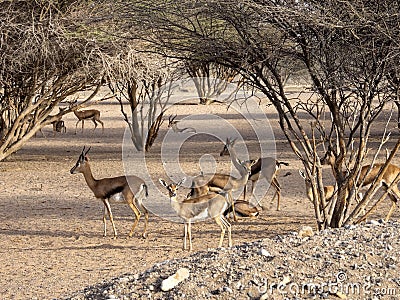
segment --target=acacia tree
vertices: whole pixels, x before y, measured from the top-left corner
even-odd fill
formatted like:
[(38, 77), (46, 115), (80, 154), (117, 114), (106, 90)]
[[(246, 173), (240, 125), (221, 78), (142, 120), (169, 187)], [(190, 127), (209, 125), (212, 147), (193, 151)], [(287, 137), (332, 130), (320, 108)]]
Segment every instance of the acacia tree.
[(48, 118), (53, 109), (62, 101), (76, 92), (91, 89), (95, 92), (101, 83), (99, 70), (95, 68), (97, 59), (95, 54), (98, 46), (94, 44), (93, 39), (86, 39), (82, 32), (84, 16), (90, 15), (90, 6), (84, 1), (1, 1), (0, 6), (0, 30), (1, 34), (0, 57), (0, 160), (2, 160), (22, 147), (39, 129), (55, 120), (61, 115), (69, 112), (69, 110), (63, 111), (59, 115)]
[[(160, 127), (163, 121), (163, 116), (169, 100), (171, 84), (177, 77), (180, 73), (178, 69), (167, 64), (167, 61), (163, 58), (154, 54), (149, 55), (132, 48), (128, 48), (117, 55), (104, 57), (105, 68), (109, 82), (108, 86), (120, 104), (121, 112), (130, 130), (132, 142), (138, 151), (149, 151), (157, 136)], [(130, 105), (127, 113), (126, 103)]]
[[(210, 62), (227, 66), (238, 72), (251, 84), (265, 94), (278, 113), (280, 125), (293, 151), (303, 163), (312, 186), (315, 215), (319, 228), (336, 227), (357, 222), (362, 215), (363, 209), (379, 202), (374, 196), (383, 174), (399, 146), (395, 144), (378, 177), (359, 203), (355, 202), (360, 174), (361, 167), (366, 163), (371, 142), (371, 130), (386, 104), (392, 100), (387, 78), (391, 65), (399, 63), (399, 37), (400, 11), (398, 2), (387, 1), (373, 2), (365, 0), (349, 1), (337, 0), (321, 3), (315, 0), (209, 1), (182, 1), (178, 4), (156, 4), (143, 1), (139, 4), (123, 3), (123, 8), (136, 27), (147, 33), (144, 38), (153, 44), (155, 50), (167, 56), (187, 60)], [(285, 85), (288, 74), (288, 64), (304, 69), (313, 94), (304, 98), (304, 90), (296, 97), (288, 96)], [(324, 196), (321, 159), (326, 148), (334, 155), (331, 165), (337, 188), (334, 200), (327, 203)], [(381, 145), (388, 139), (382, 130)], [(372, 158), (377, 158), (378, 152)]]
[(235, 80), (238, 75), (237, 71), (231, 68), (222, 65), (209, 62), (200, 62), (193, 60), (186, 59), (185, 62), (185, 68), (186, 72), (190, 77), (194, 84), (201, 104), (208, 105), (216, 101), (217, 98), (226, 90), (227, 86)]

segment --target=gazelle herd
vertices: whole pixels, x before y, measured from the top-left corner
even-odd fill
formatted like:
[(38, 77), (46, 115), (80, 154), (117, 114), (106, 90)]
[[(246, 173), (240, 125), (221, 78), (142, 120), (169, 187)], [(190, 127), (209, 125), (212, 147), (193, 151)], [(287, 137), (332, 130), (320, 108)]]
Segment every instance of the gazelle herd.
[[(190, 193), (186, 196), (179, 197), (177, 192), (187, 178), (182, 179), (178, 182), (169, 183), (161, 178), (157, 181), (167, 190), (171, 206), (184, 223), (184, 231), (183, 250), (193, 250), (191, 226), (193, 222), (213, 218), (221, 230), (218, 246), (222, 247), (226, 232), (228, 236), (228, 246), (232, 246), (231, 225), (228, 217), (231, 213), (236, 222), (237, 216), (252, 217), (257, 217), (262, 209), (260, 205), (251, 205), (248, 199), (253, 197), (254, 187), (257, 181), (264, 177), (275, 190), (273, 200), (277, 196), (277, 210), (280, 210), (281, 188), (278, 179), (278, 174), (282, 165), (289, 166), (286, 162), (279, 161), (271, 157), (262, 157), (255, 160), (241, 161), (234, 148), (236, 139), (227, 138), (223, 148), (220, 153), (220, 157), (229, 155), (233, 165), (239, 172), (240, 176), (237, 178), (231, 175), (219, 173), (211, 174), (202, 174), (194, 177), (190, 186)], [(142, 214), (144, 214), (145, 222), (142, 237), (146, 237), (149, 214), (143, 203), (144, 199), (149, 196), (148, 184), (140, 178), (135, 176), (123, 176), (99, 179), (95, 179), (91, 171), (88, 155), (89, 150), (84, 147), (76, 163), (70, 171), (71, 174), (82, 173), (87, 184), (95, 196), (103, 202), (104, 206), (103, 220), (104, 228), (104, 236), (106, 236), (106, 215), (110, 220), (113, 228), (114, 238), (118, 237), (114, 221), (111, 205), (117, 203), (123, 203), (128, 205), (135, 215), (135, 219), (128, 236), (132, 236)], [(396, 207), (400, 194), (397, 184), (400, 180), (400, 168), (390, 164), (382, 179), (381, 186), (389, 192), (389, 196), (392, 202), (392, 206), (386, 218), (388, 220)], [(361, 171), (361, 178), (364, 178), (360, 186), (366, 186), (373, 182), (382, 164), (377, 164), (372, 167), (364, 166)], [(194, 128), (177, 128), (176, 116), (169, 118), (169, 127), (176, 133), (195, 133)], [(313, 194), (311, 188), (311, 183), (304, 172), (300, 170), (300, 176), (304, 179), (308, 198), (313, 203)], [(335, 186), (325, 186), (324, 190), (327, 203), (332, 198), (335, 192)], [(233, 192), (244, 190), (244, 200), (233, 199)], [(84, 119), (90, 119), (97, 125), (95, 121), (99, 119), (99, 114), (90, 113), (90, 117)], [(247, 193), (247, 182), (251, 180), (251, 191)], [(325, 160), (334, 159), (327, 155)], [(82, 118), (78, 117), (77, 125)], [(394, 187), (388, 188), (394, 182)]]

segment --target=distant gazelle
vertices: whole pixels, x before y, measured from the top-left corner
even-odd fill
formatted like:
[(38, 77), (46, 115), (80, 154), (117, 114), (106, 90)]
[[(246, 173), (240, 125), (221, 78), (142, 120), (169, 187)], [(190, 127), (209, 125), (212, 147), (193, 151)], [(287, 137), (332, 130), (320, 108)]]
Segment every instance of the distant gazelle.
[(98, 127), (97, 122), (99, 122), (102, 126), (102, 132), (104, 132), (104, 124), (100, 119), (100, 111), (95, 109), (82, 110), (78, 110), (74, 105), (75, 105), (76, 101), (74, 102), (70, 102), (69, 106), (72, 110), (77, 118), (79, 119), (76, 123), (75, 130), (75, 135), (77, 132), (77, 127), (80, 121), (81, 123), (82, 121), (82, 131), (81, 129), (82, 133), (84, 129), (84, 121), (87, 120), (91, 120), (94, 124), (94, 130)]
[(191, 222), (199, 220), (203, 220), (207, 218), (213, 218), (220, 227), (221, 231), (219, 247), (222, 247), (225, 231), (228, 230), (228, 244), (230, 248), (232, 246), (231, 231), (231, 225), (225, 218), (223, 214), (228, 209), (229, 205), (224, 196), (214, 193), (208, 194), (193, 198), (178, 200), (177, 195), (177, 191), (186, 179), (184, 177), (180, 182), (176, 183), (167, 184), (164, 180), (160, 178), (159, 181), (168, 191), (171, 204), (172, 207), (176, 212), (184, 221), (184, 236), (183, 249), (187, 251), (187, 239), (189, 242), (189, 251), (192, 251), (191, 227)]
[(192, 127), (190, 127), (178, 128), (178, 123), (180, 122), (175, 120), (177, 116), (178, 115), (172, 116), (172, 114), (169, 118), (168, 128), (172, 128), (172, 130), (176, 133), (196, 133), (196, 129)]
[(140, 218), (142, 212), (144, 213), (145, 221), (144, 230), (142, 236), (146, 238), (146, 233), (148, 221), (148, 212), (142, 203), (143, 199), (148, 196), (148, 189), (146, 183), (140, 178), (132, 175), (128, 176), (121, 176), (109, 178), (95, 179), (92, 174), (87, 153), (89, 152), (90, 148), (85, 151), (85, 147), (84, 147), (74, 167), (70, 171), (71, 174), (81, 173), (83, 174), (87, 184), (94, 194), (96, 198), (100, 199), (104, 205), (103, 221), (104, 225), (104, 237), (107, 233), (106, 228), (106, 213), (108, 213), (113, 229), (115, 239), (117, 236), (117, 232), (115, 226), (110, 204), (113, 203), (126, 203), (131, 208), (134, 213), (136, 218), (129, 234), (130, 238), (133, 234), (134, 230)]
[[(275, 193), (273, 199), (277, 196), (277, 210), (280, 211), (281, 188), (279, 183), (277, 179), (277, 175), (281, 165), (289, 166), (288, 162), (279, 161), (272, 157), (265, 157), (256, 159), (254, 164), (251, 168), (251, 172), (248, 179), (252, 181), (250, 196), (251, 197), (254, 191), (255, 182), (262, 178), (266, 178), (266, 180), (275, 188)], [(234, 146), (236, 139), (227, 138), (223, 149), (220, 153), (220, 156), (230, 156), (232, 162), (236, 168), (240, 171), (240, 166), (237, 162), (237, 154), (234, 148)], [(247, 183), (244, 187), (244, 200), (246, 200)]]

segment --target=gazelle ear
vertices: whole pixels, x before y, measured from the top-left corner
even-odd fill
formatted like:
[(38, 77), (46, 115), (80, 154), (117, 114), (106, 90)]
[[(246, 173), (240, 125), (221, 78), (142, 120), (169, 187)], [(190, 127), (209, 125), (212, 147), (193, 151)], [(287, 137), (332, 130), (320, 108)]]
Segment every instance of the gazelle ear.
[(177, 183), (177, 187), (181, 186), (186, 180), (186, 177), (183, 178)]
[(164, 179), (159, 178), (159, 182), (165, 187), (168, 187), (167, 183), (163, 180)]

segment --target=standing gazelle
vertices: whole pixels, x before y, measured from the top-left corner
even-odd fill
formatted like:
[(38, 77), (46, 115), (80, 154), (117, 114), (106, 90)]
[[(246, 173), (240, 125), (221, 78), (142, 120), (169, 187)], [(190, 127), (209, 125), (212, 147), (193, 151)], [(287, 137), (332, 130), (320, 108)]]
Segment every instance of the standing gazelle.
[(77, 131), (77, 127), (80, 121), (81, 123), (82, 121), (82, 131), (81, 129), (82, 133), (84, 129), (84, 121), (87, 120), (91, 120), (94, 124), (94, 130), (98, 127), (97, 122), (99, 122), (102, 126), (102, 131), (104, 134), (104, 124), (100, 119), (100, 111), (95, 109), (83, 110), (79, 110), (73, 105), (77, 102), (76, 101), (74, 102), (70, 102), (70, 109), (72, 109), (75, 115), (78, 119), (76, 123), (75, 132), (76, 135)]
[(104, 205), (103, 221), (104, 225), (104, 236), (106, 236), (106, 212), (107, 212), (113, 228), (114, 238), (116, 238), (117, 234), (111, 209), (110, 203), (127, 203), (134, 213), (136, 218), (129, 234), (130, 238), (133, 234), (134, 230), (139, 221), (141, 214), (141, 210), (144, 214), (145, 220), (144, 230), (142, 235), (145, 239), (148, 220), (148, 210), (143, 206), (142, 201), (148, 194), (147, 186), (141, 178), (131, 175), (127, 177), (123, 176), (99, 179), (94, 179), (91, 170), (87, 153), (89, 152), (90, 148), (85, 151), (85, 147), (84, 147), (74, 167), (70, 171), (71, 174), (81, 173), (83, 174), (87, 184), (94, 194), (96, 198), (100, 199)]
[(184, 236), (183, 249), (187, 250), (187, 240), (189, 240), (189, 251), (192, 251), (191, 226), (192, 221), (201, 220), (208, 218), (213, 218), (220, 227), (221, 231), (219, 247), (222, 247), (225, 231), (228, 230), (228, 244), (230, 248), (232, 246), (231, 231), (231, 225), (225, 218), (223, 214), (229, 206), (224, 196), (214, 193), (203, 195), (195, 198), (180, 200), (177, 199), (177, 191), (186, 178), (183, 178), (180, 182), (176, 183), (167, 184), (163, 179), (159, 179), (159, 182), (168, 190), (172, 208), (175, 210), (179, 217), (181, 217), (184, 221)]
[(194, 178), (192, 184), (191, 191), (189, 195), (191, 198), (206, 194), (210, 191), (213, 192), (224, 192), (228, 194), (229, 200), (232, 207), (233, 212), (234, 220), (237, 221), (236, 215), (234, 212), (234, 202), (232, 192), (239, 190), (245, 186), (248, 180), (251, 170), (251, 168), (255, 162), (250, 160), (241, 162), (238, 158), (237, 163), (239, 172), (241, 176), (240, 178), (236, 178), (230, 175), (218, 173), (212, 174), (202, 174)]
[[(280, 169), (280, 166), (283, 165), (287, 166), (290, 165), (286, 162), (279, 161), (272, 157), (264, 157), (256, 160), (254, 164), (251, 168), (251, 172), (248, 179), (252, 181), (250, 196), (251, 197), (254, 191), (255, 182), (262, 178), (266, 178), (269, 183), (274, 187), (275, 193), (273, 199), (277, 196), (277, 209), (279, 212), (280, 208), (281, 188), (279, 183), (277, 179), (277, 174)], [(234, 151), (234, 146), (236, 139), (227, 138), (223, 149), (220, 153), (220, 156), (226, 156), (230, 155), (231, 161), (240, 172), (240, 166), (237, 162), (237, 154), (235, 150)], [(246, 200), (247, 183), (244, 187), (244, 200)]]

